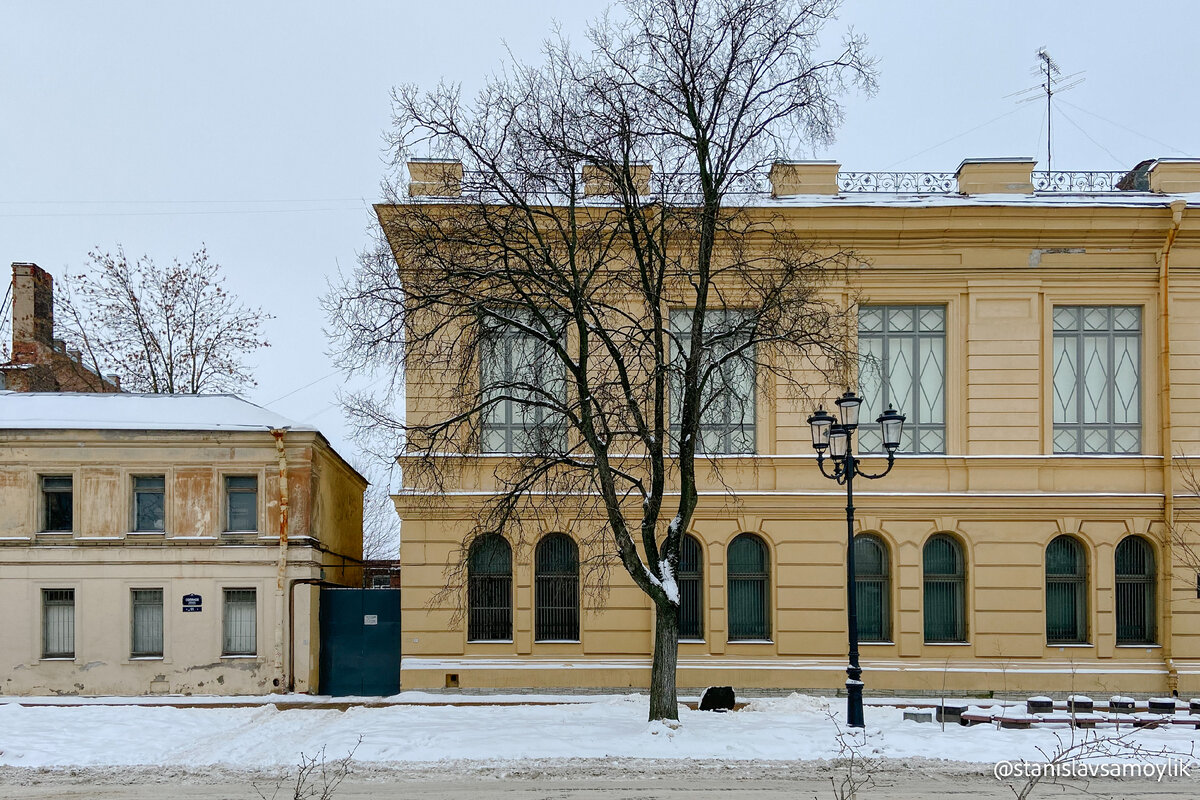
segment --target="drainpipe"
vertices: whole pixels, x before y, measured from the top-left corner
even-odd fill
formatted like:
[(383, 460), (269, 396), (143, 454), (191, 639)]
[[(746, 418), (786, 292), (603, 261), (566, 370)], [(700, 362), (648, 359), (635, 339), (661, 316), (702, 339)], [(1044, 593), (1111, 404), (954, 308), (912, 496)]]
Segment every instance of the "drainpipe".
[(1160, 345), (1159, 360), (1159, 408), (1162, 462), (1162, 479), (1164, 495), (1164, 518), (1167, 534), (1163, 542), (1162, 568), (1159, 577), (1161, 605), (1164, 610), (1161, 640), (1164, 662), (1168, 672), (1167, 689), (1174, 696), (1178, 696), (1178, 672), (1173, 660), (1173, 630), (1171, 608), (1174, 563), (1173, 546), (1175, 510), (1174, 505), (1174, 448), (1171, 409), (1170, 273), (1169, 268), (1170, 251), (1180, 228), (1187, 201), (1177, 198), (1170, 205), (1171, 221), (1164, 244), (1159, 253), (1158, 334)]
[(288, 467), (284, 443), (286, 428), (270, 430), (275, 439), (280, 477), (279, 482), (279, 503), (280, 511), (276, 598), (274, 642), (274, 670), (276, 675), (275, 686), (277, 691), (286, 691), (287, 683), (287, 676), (284, 663), (285, 605), (288, 541), (289, 529), (289, 500)]

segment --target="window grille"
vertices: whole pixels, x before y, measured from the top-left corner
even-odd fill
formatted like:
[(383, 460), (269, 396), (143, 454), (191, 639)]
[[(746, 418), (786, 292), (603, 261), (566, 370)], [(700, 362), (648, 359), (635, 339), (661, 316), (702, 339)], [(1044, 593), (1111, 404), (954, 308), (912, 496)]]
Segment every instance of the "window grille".
[(69, 476), (43, 476), (41, 480), (43, 507), (42, 532), (69, 532), (73, 530), (73, 478)]
[(928, 540), (923, 549), (924, 591), (924, 629), (925, 641), (929, 643), (960, 642), (966, 641), (965, 574), (965, 561), (961, 546), (957, 540), (947, 534), (937, 534)]
[(223, 627), (223, 655), (255, 655), (257, 651), (256, 621), (256, 589), (224, 589)]
[(226, 503), (226, 532), (253, 532), (258, 530), (258, 513), (257, 500), (258, 478), (254, 476), (226, 476), (225, 481)]
[(42, 658), (75, 658), (75, 589), (42, 589), (43, 631)]
[(163, 653), (163, 589), (131, 589), (131, 657), (161, 657)]
[(861, 306), (858, 313), (858, 326), (860, 361), (860, 393), (864, 399), (859, 418), (865, 421), (858, 433), (860, 452), (875, 453), (884, 451), (881, 435), (874, 421), (889, 404), (907, 415), (899, 452), (940, 454), (946, 452), (945, 409), (945, 305), (916, 305), (912, 306)]
[[(719, 365), (710, 375), (702, 396), (697, 452), (707, 454), (755, 453), (756, 377), (753, 347)], [(705, 334), (708, 340), (700, 373), (704, 372), (709, 365), (726, 357), (747, 341), (747, 334), (739, 331), (750, 318), (749, 312), (738, 310), (710, 309), (706, 311)], [(673, 445), (677, 451), (681, 423), (680, 412), (684, 391), (684, 361), (690, 349), (692, 310), (673, 310), (669, 316), (673, 341), (671, 384), (671, 430)]]
[(1141, 336), (1141, 308), (1134, 306), (1056, 306), (1053, 312), (1053, 448), (1055, 453), (1080, 454), (1114, 454), (1137, 453), (1141, 452), (1140, 385)]
[(500, 534), (488, 534), (474, 540), (468, 558), (468, 639), (474, 641), (501, 640), (512, 640), (512, 566), (511, 547)]
[(1120, 542), (1115, 550), (1117, 644), (1153, 644), (1156, 638), (1156, 577), (1155, 557), (1151, 546), (1144, 538), (1137, 536), (1128, 536)]
[(730, 543), (728, 550), (728, 603), (729, 641), (770, 639), (770, 582), (769, 557), (766, 545), (757, 535), (743, 532)]
[(679, 592), (679, 630), (678, 635), (680, 639), (702, 640), (704, 636), (703, 615), (703, 558), (701, 545), (695, 537), (689, 534), (684, 534), (681, 541), (679, 566), (675, 577)]
[(165, 476), (145, 476), (134, 478), (134, 513), (135, 523), (134, 530), (140, 532), (165, 532)]
[(1080, 542), (1071, 536), (1061, 535), (1051, 541), (1046, 550), (1046, 611), (1047, 641), (1052, 644), (1086, 643), (1087, 639), (1087, 578), (1085, 553)]
[(879, 537), (869, 534), (860, 534), (854, 537), (855, 558), (856, 610), (859, 641), (867, 642), (890, 642), (890, 593), (889, 560), (887, 546)]
[(565, 427), (557, 413), (539, 404), (549, 400), (560, 404), (566, 396), (566, 372), (550, 345), (521, 329), (518, 325), (540, 326), (529, 313), (512, 312), (514, 324), (506, 325), (492, 318), (483, 320), (480, 355), (480, 375), (483, 398), (487, 404), (482, 421), (481, 450), (486, 453), (535, 453), (561, 450), (565, 442)]
[(542, 538), (536, 547), (535, 558), (536, 608), (535, 637), (537, 641), (551, 641), (558, 640), (575, 641), (579, 639), (579, 567), (578, 552), (575, 542), (565, 534), (551, 534)]

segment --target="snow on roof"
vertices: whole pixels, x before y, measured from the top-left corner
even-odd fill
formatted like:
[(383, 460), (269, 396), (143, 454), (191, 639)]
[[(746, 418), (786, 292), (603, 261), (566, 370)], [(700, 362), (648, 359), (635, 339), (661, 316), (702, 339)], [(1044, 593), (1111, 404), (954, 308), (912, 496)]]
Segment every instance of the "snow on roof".
[(0, 391), (0, 429), (143, 430), (216, 431), (265, 431), (281, 428), (305, 431), (317, 431), (314, 427), (299, 424), (233, 394), (184, 395), (113, 393), (35, 393)]

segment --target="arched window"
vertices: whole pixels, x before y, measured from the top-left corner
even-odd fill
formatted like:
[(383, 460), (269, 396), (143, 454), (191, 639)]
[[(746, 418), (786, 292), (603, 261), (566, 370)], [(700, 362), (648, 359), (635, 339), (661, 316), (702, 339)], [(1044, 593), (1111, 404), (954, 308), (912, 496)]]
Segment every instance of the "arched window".
[(769, 593), (770, 583), (768, 550), (763, 540), (754, 534), (744, 533), (736, 537), (728, 546), (728, 640), (765, 640), (770, 638), (769, 604)]
[(1117, 644), (1153, 644), (1156, 637), (1156, 574), (1155, 559), (1152, 546), (1141, 536), (1128, 536), (1118, 544), (1115, 554)]
[(563, 534), (555, 533), (543, 537), (537, 546), (535, 554), (535, 639), (539, 641), (577, 641), (579, 637), (579, 563), (577, 546), (571, 538)]
[(859, 640), (865, 642), (890, 642), (890, 585), (888, 548), (881, 538), (871, 534), (858, 534), (854, 540), (857, 627)]
[(1084, 548), (1078, 540), (1068, 535), (1061, 535), (1050, 542), (1046, 550), (1046, 633), (1048, 643), (1057, 644), (1083, 643), (1087, 641), (1087, 569)]
[(704, 639), (703, 614), (703, 593), (702, 589), (703, 565), (702, 549), (698, 539), (685, 533), (681, 541), (679, 566), (675, 577), (679, 590), (679, 638), (697, 640)]
[(476, 539), (471, 546), (468, 559), (468, 639), (472, 641), (512, 640), (512, 568), (511, 547), (503, 537), (497, 534), (487, 534)]
[(929, 643), (966, 641), (965, 574), (965, 562), (961, 545), (954, 537), (946, 534), (936, 534), (926, 542), (923, 552), (924, 594), (924, 627), (925, 641)]

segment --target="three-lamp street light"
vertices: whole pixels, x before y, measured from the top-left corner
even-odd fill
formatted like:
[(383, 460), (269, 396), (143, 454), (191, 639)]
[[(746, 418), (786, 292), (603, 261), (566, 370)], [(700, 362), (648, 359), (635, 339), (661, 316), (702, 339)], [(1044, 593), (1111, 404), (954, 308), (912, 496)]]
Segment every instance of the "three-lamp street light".
[[(848, 726), (864, 728), (862, 671), (859, 664), (858, 633), (856, 598), (857, 594), (854, 537), (853, 479), (857, 476), (869, 479), (879, 479), (892, 470), (906, 417), (890, 406), (877, 418), (888, 467), (876, 474), (862, 472), (860, 458), (854, 454), (853, 436), (858, 426), (859, 408), (863, 400), (850, 389), (835, 401), (838, 408), (838, 419), (820, 407), (808, 420), (811, 430), (813, 447), (817, 454), (818, 467), (824, 476), (846, 486), (847, 550), (847, 604), (849, 647), (846, 689)], [(827, 449), (833, 463), (832, 472), (827, 472), (824, 457)]]

